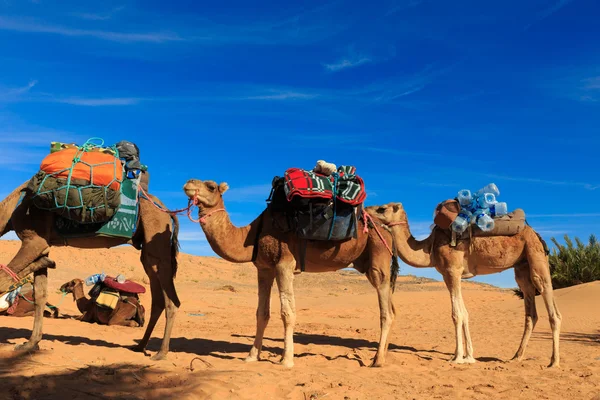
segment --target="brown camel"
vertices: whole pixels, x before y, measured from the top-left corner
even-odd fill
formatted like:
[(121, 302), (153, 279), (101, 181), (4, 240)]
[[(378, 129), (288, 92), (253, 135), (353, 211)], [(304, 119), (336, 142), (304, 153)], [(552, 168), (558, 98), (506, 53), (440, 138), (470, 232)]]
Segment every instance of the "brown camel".
[[(19, 294), (18, 302), (15, 308), (10, 315), (8, 312), (8, 310), (0, 311), (0, 316), (24, 317), (33, 316), (35, 310), (33, 289), (22, 290)], [(58, 308), (47, 303), (46, 302), (46, 306), (51, 310), (44, 310), (44, 317), (58, 318), (59, 312)]]
[[(13, 229), (22, 242), (20, 250), (10, 262), (7, 267), (21, 278), (34, 271), (35, 317), (33, 330), (29, 341), (16, 347), (20, 351), (31, 351), (39, 348), (38, 344), (42, 337), (43, 310), (47, 297), (47, 268), (54, 268), (55, 264), (48, 256), (50, 246), (67, 246), (83, 248), (108, 248), (128, 243), (141, 250), (141, 261), (150, 281), (152, 301), (150, 319), (143, 337), (134, 350), (143, 352), (161, 314), (166, 308), (166, 323), (161, 349), (152, 359), (159, 360), (165, 358), (168, 352), (171, 333), (176, 312), (180, 304), (174, 283), (177, 267), (178, 241), (177, 237), (179, 226), (177, 218), (158, 210), (152, 202), (162, 205), (156, 197), (150, 196), (152, 200), (140, 197), (139, 206), (139, 220), (136, 233), (131, 240), (105, 237), (87, 237), (67, 240), (58, 236), (53, 228), (54, 213), (36, 208), (32, 203), (32, 194), (27, 192), (21, 203), (17, 206), (21, 191), (25, 190), (27, 182), (13, 191), (0, 205), (0, 236)], [(0, 292), (5, 291), (12, 281), (6, 271), (0, 271)]]
[[(548, 259), (543, 244), (533, 229), (528, 226), (521, 232), (514, 236), (476, 237), (468, 241), (458, 241), (456, 247), (450, 247), (451, 238), (437, 227), (426, 240), (418, 241), (410, 233), (406, 214), (401, 203), (391, 203), (383, 206), (372, 206), (367, 208), (368, 213), (390, 229), (394, 236), (394, 242), (400, 257), (407, 264), (418, 268), (435, 267), (442, 275), (450, 293), (452, 308), (452, 317), (455, 325), (456, 347), (455, 354), (451, 361), (457, 363), (475, 363), (468, 321), (469, 316), (463, 301), (461, 290), (461, 276), (466, 272), (475, 275), (484, 275), (500, 272), (514, 267), (516, 280), (524, 295), (525, 315), (525, 326), (521, 343), (513, 359), (522, 360), (529, 338), (538, 319), (535, 302), (536, 289), (540, 292), (546, 304), (553, 336), (553, 348), (550, 367), (559, 367), (559, 337), (562, 318), (554, 299)], [(466, 345), (466, 354), (463, 345), (463, 338)]]
[[(184, 187), (185, 194), (194, 199), (199, 208), (200, 224), (212, 249), (221, 257), (231, 262), (240, 263), (252, 261), (255, 244), (257, 244), (255, 264), (258, 276), (258, 299), (256, 336), (246, 361), (259, 361), (264, 332), (270, 317), (270, 300), (272, 284), (276, 280), (280, 295), (281, 311), (285, 334), (284, 347), (281, 364), (287, 367), (293, 367), (293, 335), (296, 318), (296, 311), (293, 285), (294, 273), (297, 265), (300, 243), (295, 234), (281, 231), (274, 219), (283, 217), (280, 213), (272, 212), (270, 207), (249, 225), (239, 228), (232, 224), (224, 207), (223, 195), (229, 187), (226, 183), (217, 184), (213, 181), (189, 180)], [(351, 266), (365, 274), (377, 291), (380, 309), (381, 334), (378, 349), (372, 366), (380, 366), (384, 365), (388, 342), (388, 338), (395, 314), (392, 298), (393, 288), (397, 274), (397, 261), (390, 270), (391, 255), (377, 236), (371, 231), (364, 233), (363, 228), (359, 225), (356, 239), (350, 239), (342, 242), (316, 241), (308, 243), (306, 247), (305, 268), (306, 272), (321, 272), (334, 271)], [(389, 233), (383, 232), (384, 237), (391, 246), (392, 237)]]
[[(75, 301), (79, 310), (82, 314), (80, 320), (86, 322), (94, 322), (105, 325), (117, 325), (133, 327), (143, 326), (143, 320), (145, 311), (143, 307), (135, 297), (128, 297), (127, 300), (120, 299), (114, 309), (104, 308), (97, 305), (95, 301), (86, 297), (84, 291), (84, 282), (80, 279), (74, 279), (61, 286), (60, 290), (65, 293), (72, 293)], [(141, 324), (136, 321), (136, 316), (138, 313), (138, 307), (140, 307), (141, 319)]]

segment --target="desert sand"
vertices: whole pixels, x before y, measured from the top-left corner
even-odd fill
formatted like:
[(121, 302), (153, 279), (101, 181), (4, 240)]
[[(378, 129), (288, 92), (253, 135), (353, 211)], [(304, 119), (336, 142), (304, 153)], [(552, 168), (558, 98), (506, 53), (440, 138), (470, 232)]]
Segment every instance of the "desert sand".
[[(159, 347), (164, 325), (162, 316), (149, 344), (148, 356), (127, 349), (142, 337), (145, 328), (110, 327), (80, 322), (72, 318), (79, 314), (71, 296), (62, 300), (58, 288), (63, 282), (103, 271), (115, 275), (119, 272), (149, 288), (137, 251), (127, 246), (109, 250), (83, 250), (53, 247), (51, 254), (58, 268), (49, 272), (50, 303), (59, 304), (63, 319), (45, 319), (41, 351), (16, 357), (12, 347), (28, 339), (34, 318), (0, 317), (0, 399), (256, 399), (393, 399), (470, 398), (600, 399), (600, 281), (556, 291), (556, 301), (563, 315), (560, 369), (546, 369), (551, 353), (550, 330), (543, 302), (537, 299), (540, 318), (523, 362), (508, 362), (518, 347), (523, 328), (524, 315), (522, 302), (511, 291), (469, 282), (463, 284), (465, 301), (469, 311), (477, 363), (473, 365), (455, 365), (448, 362), (454, 350), (454, 338), (448, 293), (442, 283), (406, 276), (399, 277), (394, 300), (397, 311), (386, 366), (378, 369), (366, 368), (375, 353), (379, 330), (377, 295), (364, 276), (350, 271), (296, 275), (295, 284), (298, 316), (295, 338), (295, 368), (286, 369), (276, 364), (282, 351), (283, 326), (279, 316), (278, 297), (274, 286), (271, 320), (267, 329), (262, 361), (247, 364), (243, 361), (252, 343), (255, 328), (256, 270), (251, 264), (232, 264), (217, 258), (181, 255), (176, 284), (182, 304), (177, 316), (167, 361), (153, 362), (149, 358)], [(20, 242), (0, 241), (0, 260), (7, 262), (17, 251)], [(141, 298), (149, 314), (151, 297), (145, 293)]]

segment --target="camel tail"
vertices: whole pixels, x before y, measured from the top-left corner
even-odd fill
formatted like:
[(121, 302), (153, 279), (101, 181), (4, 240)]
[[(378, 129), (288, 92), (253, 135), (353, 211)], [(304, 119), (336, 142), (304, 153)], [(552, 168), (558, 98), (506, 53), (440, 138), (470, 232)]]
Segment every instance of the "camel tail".
[(29, 180), (18, 187), (3, 200), (0, 204), (0, 237), (13, 230), (10, 220), (13, 213), (18, 204), (21, 197), (21, 192), (26, 189), (29, 182)]
[(171, 262), (173, 274), (173, 278), (175, 278), (177, 273), (178, 266), (178, 262), (177, 258), (179, 253), (180, 246), (178, 238), (179, 230), (179, 223), (178, 219), (176, 215), (172, 215), (171, 218), (173, 222), (173, 232), (171, 242)]
[(392, 293), (394, 293), (397, 279), (400, 270), (400, 266), (398, 260), (397, 252), (394, 244), (392, 247), (393, 256), (392, 254), (391, 267), (391, 275), (390, 282)]

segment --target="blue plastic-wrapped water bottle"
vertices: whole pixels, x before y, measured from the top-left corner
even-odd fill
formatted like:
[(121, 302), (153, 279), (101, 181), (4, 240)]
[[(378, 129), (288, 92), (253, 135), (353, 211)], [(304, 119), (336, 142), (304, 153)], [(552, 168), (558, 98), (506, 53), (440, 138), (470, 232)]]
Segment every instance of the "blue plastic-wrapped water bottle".
[(472, 215), (468, 210), (464, 209), (462, 209), (459, 214), (455, 219), (452, 224), (451, 227), (453, 231), (460, 234), (466, 231), (470, 222)]
[(491, 207), (490, 208), (490, 212), (492, 217), (501, 216), (508, 214), (507, 203), (505, 202), (498, 202)]
[(497, 201), (495, 195), (492, 193), (487, 192), (480, 195), (479, 194), (478, 201), (478, 206), (482, 209), (488, 209), (492, 207)]
[(106, 275), (104, 272), (101, 274), (95, 274), (88, 276), (85, 280), (85, 284), (88, 286), (92, 286), (101, 281), (104, 281)]
[(492, 217), (491, 217), (487, 214), (486, 210), (478, 210), (476, 214), (475, 215), (476, 221), (475, 221), (478, 227), (483, 231), (488, 232), (493, 230), (495, 226), (495, 223)]
[(490, 183), (476, 192), (476, 195), (479, 196), (485, 193), (490, 193), (494, 194), (497, 198), (500, 194), (498, 187), (493, 183)]
[(457, 198), (462, 208), (463, 207), (468, 207), (472, 202), (473, 198), (470, 191), (471, 190), (465, 189), (458, 191), (458, 195)]

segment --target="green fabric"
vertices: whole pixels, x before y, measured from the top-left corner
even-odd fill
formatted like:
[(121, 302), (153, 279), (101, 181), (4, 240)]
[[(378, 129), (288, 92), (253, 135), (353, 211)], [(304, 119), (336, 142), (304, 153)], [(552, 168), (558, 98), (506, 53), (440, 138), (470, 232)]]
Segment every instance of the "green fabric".
[(97, 233), (106, 236), (131, 238), (135, 230), (137, 224), (138, 208), (138, 187), (142, 174), (139, 174), (138, 178), (132, 179), (125, 179), (121, 185), (121, 198), (120, 205), (114, 216), (97, 231)]

